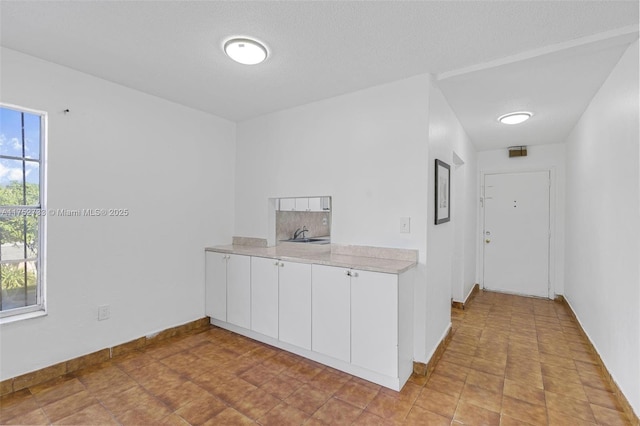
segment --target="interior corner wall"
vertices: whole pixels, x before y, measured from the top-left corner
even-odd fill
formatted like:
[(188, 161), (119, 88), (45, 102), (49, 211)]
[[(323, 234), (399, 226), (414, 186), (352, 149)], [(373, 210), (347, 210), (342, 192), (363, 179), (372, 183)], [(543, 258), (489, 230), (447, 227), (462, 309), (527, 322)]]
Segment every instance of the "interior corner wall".
[[(428, 194), (429, 206), (427, 212), (428, 223), (427, 234), (427, 279), (428, 289), (427, 322), (435, 333), (427, 336), (427, 348), (437, 345), (450, 324), (451, 295), (455, 294), (463, 300), (476, 282), (476, 259), (475, 240), (477, 232), (477, 155), (475, 149), (436, 82), (432, 80), (429, 101), (429, 179)], [(463, 205), (451, 204), (452, 218), (462, 218), (462, 221), (454, 220), (435, 226), (435, 190), (434, 186), (435, 160), (439, 159), (450, 165), (454, 174), (454, 152), (459, 159), (463, 161), (465, 169), (463, 184), (451, 189), (465, 191), (462, 197), (451, 196), (451, 201), (461, 198)], [(464, 256), (460, 259), (454, 256), (454, 239), (459, 226), (462, 230)], [(453, 269), (463, 270), (463, 281), (456, 288), (452, 288)], [(462, 216), (453, 213), (463, 211)]]
[(639, 95), (638, 40), (627, 50), (593, 99), (567, 140), (567, 186), (566, 269), (565, 296), (610, 373), (638, 415), (640, 411), (640, 273), (638, 266), (640, 255), (640, 210)]
[[(507, 149), (490, 150), (478, 152), (479, 188), (483, 185), (483, 177), (485, 173), (509, 173), (533, 171), (550, 170), (552, 175), (551, 180), (550, 202), (552, 235), (550, 257), (551, 296), (564, 294), (565, 250), (565, 168), (565, 144), (557, 143), (541, 145), (529, 146), (527, 157), (509, 157)], [(483, 224), (483, 213), (481, 208), (478, 215), (480, 232), (476, 236), (479, 281), (482, 285), (484, 238), (482, 234)]]
[[(415, 276), (415, 359), (425, 361), (426, 352), (424, 338), (428, 323), (422, 319), (426, 314), (426, 272), (428, 125), (428, 102), (429, 76), (417, 76), (270, 114), (239, 123), (237, 128), (236, 217), (235, 235), (266, 238), (268, 234), (267, 223), (267, 199), (273, 197), (332, 196), (332, 243), (419, 249), (419, 262)], [(400, 233), (400, 217), (410, 217), (410, 233)], [(449, 312), (441, 309), (439, 323), (449, 318)]]
[[(48, 269), (46, 275), (48, 316), (0, 325), (0, 379), (6, 379), (204, 317), (204, 246), (228, 242), (232, 237), (234, 196), (235, 123), (167, 101), (2, 47), (0, 66), (1, 102), (48, 112), (47, 207), (51, 209), (117, 208), (130, 210), (128, 217), (48, 217), (46, 257)], [(97, 306), (110, 304), (111, 319), (97, 321)]]

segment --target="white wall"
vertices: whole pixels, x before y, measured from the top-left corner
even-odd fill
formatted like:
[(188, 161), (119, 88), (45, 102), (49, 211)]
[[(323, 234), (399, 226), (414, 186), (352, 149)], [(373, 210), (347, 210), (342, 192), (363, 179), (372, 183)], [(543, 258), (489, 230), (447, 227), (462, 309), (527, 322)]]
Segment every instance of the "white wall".
[(638, 267), (640, 248), (639, 118), (638, 45), (637, 41), (628, 49), (594, 98), (567, 140), (567, 189), (566, 268), (565, 296), (607, 367), (636, 412), (640, 414), (640, 274)]
[[(426, 255), (428, 187), (428, 104), (429, 76), (418, 76), (256, 118), (239, 124), (237, 129), (236, 208), (236, 235), (267, 238), (267, 198), (281, 196), (332, 195), (332, 241), (336, 243), (418, 249), (420, 257), (416, 275), (416, 310), (415, 314), (416, 360), (425, 361), (428, 351), (426, 347)], [(411, 217), (411, 233), (400, 234), (400, 217)], [(436, 315), (441, 323), (449, 321), (449, 310), (441, 309)]]
[[(444, 309), (450, 314), (451, 298), (463, 302), (476, 281), (475, 236), (477, 232), (477, 189), (476, 152), (466, 133), (435, 82), (433, 82), (430, 96), (429, 115), (429, 177), (433, 183), (435, 159), (439, 159), (450, 165), (452, 181), (451, 194), (451, 221), (435, 226), (434, 184), (428, 185), (428, 220), (427, 281), (429, 288), (427, 323), (437, 323), (435, 330), (446, 330), (449, 324), (443, 322), (444, 316), (440, 314)], [(438, 343), (442, 335), (428, 335), (427, 347)]]
[[(426, 172), (424, 168), (427, 152), (427, 78), (419, 77), (373, 88), (267, 115), (239, 123), (237, 128), (236, 211), (236, 235), (267, 237), (267, 198), (315, 195), (332, 195), (332, 241), (338, 243), (420, 248), (424, 245), (426, 194), (420, 192), (426, 187)], [(411, 216), (411, 234), (399, 234), (401, 216)]]
[[(47, 277), (49, 314), (45, 317), (1, 325), (0, 379), (5, 379), (203, 317), (204, 313), (204, 246), (230, 241), (233, 226), (235, 125), (228, 121), (163, 100), (7, 49), (1, 49), (1, 102), (49, 112), (48, 207), (56, 209), (97, 208), (129, 208), (130, 216), (125, 218), (55, 217), (48, 220)], [(111, 319), (97, 322), (97, 305), (111, 305)], [(66, 116), (62, 112), (66, 107), (72, 111)]]
[[(543, 145), (528, 146), (528, 157), (517, 157), (509, 158), (507, 149), (484, 151), (478, 152), (478, 167), (480, 175), (478, 185), (483, 185), (483, 174), (488, 173), (506, 173), (547, 170), (551, 170), (550, 207), (551, 212), (550, 223), (552, 233), (550, 245), (550, 262), (551, 296), (564, 294), (565, 238), (565, 144), (549, 144)], [(482, 263), (484, 246), (482, 233), (483, 227), (483, 212), (480, 208), (479, 221), (479, 231), (476, 238), (478, 254), (478, 276), (482, 285), (483, 267)]]

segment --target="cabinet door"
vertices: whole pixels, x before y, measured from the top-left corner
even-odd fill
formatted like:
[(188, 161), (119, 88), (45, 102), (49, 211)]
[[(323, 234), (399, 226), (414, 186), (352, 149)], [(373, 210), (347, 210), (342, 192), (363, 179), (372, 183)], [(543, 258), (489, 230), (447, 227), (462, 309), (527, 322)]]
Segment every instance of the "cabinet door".
[(279, 210), (282, 211), (291, 211), (295, 210), (296, 206), (294, 198), (281, 198), (279, 201)]
[(398, 371), (398, 304), (397, 275), (362, 271), (353, 271), (351, 282), (351, 360), (352, 364), (393, 377), (397, 377)]
[(305, 349), (311, 350), (311, 264), (281, 262), (284, 266), (280, 267), (279, 276), (279, 340)]
[(308, 200), (310, 199), (306, 198), (296, 198), (295, 201), (295, 210), (298, 211), (308, 211), (309, 207)]
[(278, 339), (278, 271), (280, 263), (278, 260), (258, 257), (251, 257), (251, 329), (257, 332)]
[(321, 197), (321, 207), (323, 211), (328, 211), (331, 209), (330, 202), (330, 197)]
[(312, 350), (350, 363), (350, 278), (346, 273), (346, 269), (313, 264), (312, 269)]
[(206, 251), (205, 254), (205, 313), (212, 318), (227, 322), (227, 308), (226, 271), (227, 263), (226, 254)]
[(250, 268), (250, 256), (236, 255), (231, 254), (227, 262), (227, 322), (249, 329), (251, 324), (251, 291)]
[(323, 210), (322, 203), (322, 198), (320, 197), (313, 197), (308, 199), (308, 205), (309, 211), (316, 212), (324, 211)]

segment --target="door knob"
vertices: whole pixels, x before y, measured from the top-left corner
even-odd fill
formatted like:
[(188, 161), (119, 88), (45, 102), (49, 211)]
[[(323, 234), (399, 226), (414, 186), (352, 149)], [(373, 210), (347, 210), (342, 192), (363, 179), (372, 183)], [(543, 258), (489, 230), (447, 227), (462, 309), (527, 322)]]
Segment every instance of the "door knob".
[(491, 240), (490, 239), (486, 239), (485, 242), (486, 244), (487, 242), (487, 244), (491, 242)]

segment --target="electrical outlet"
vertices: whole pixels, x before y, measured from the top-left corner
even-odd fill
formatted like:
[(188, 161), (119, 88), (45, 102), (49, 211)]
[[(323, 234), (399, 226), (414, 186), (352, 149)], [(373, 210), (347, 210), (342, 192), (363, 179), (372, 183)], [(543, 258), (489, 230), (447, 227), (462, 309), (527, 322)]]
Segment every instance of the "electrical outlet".
[(106, 320), (110, 318), (110, 306), (108, 305), (100, 305), (102, 306), (98, 306), (98, 319), (99, 321)]
[(401, 217), (400, 220), (400, 233), (410, 233), (410, 217)]

